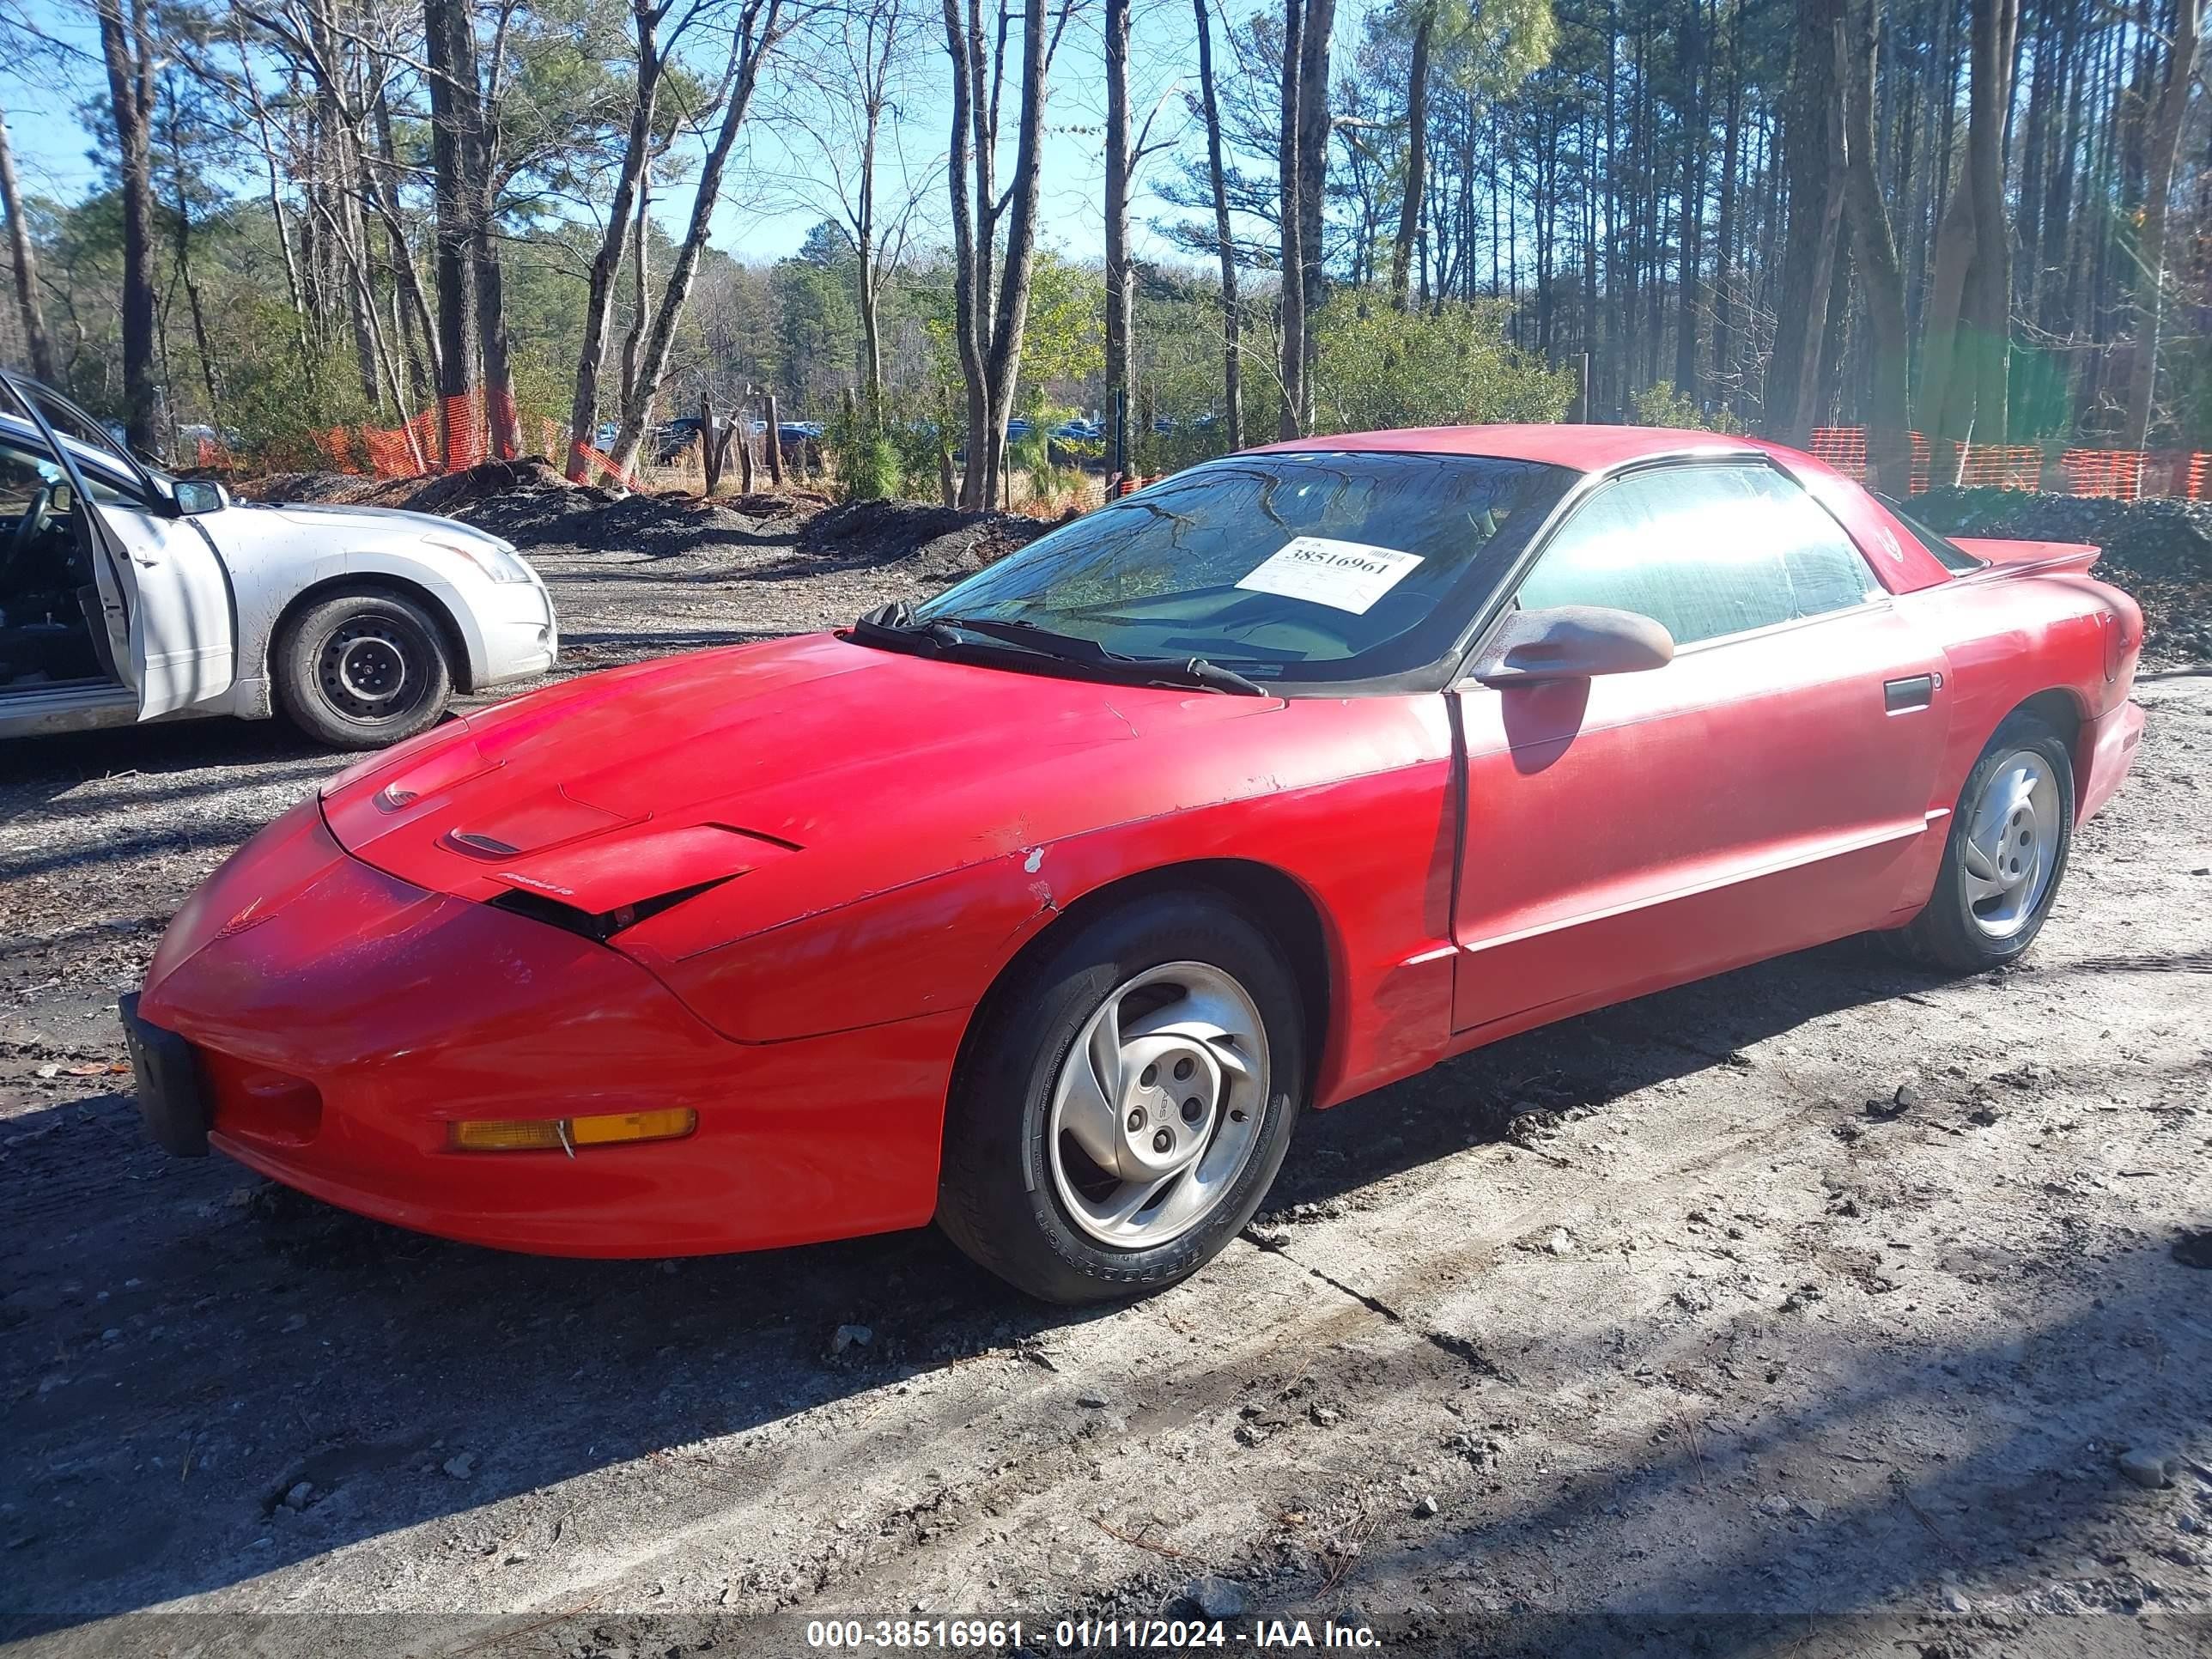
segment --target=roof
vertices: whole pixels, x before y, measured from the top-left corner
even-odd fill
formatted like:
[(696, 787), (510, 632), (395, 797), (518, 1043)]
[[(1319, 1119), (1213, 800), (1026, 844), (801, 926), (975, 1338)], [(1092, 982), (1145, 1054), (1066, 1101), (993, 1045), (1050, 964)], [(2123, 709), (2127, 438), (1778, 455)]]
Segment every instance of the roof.
[(1585, 471), (1596, 471), (1637, 459), (1692, 451), (1757, 453), (1767, 447), (1750, 440), (1708, 431), (1634, 426), (1563, 424), (1496, 424), (1423, 428), (1310, 437), (1264, 446), (1261, 451), (1358, 451), (1466, 455), (1542, 462)]

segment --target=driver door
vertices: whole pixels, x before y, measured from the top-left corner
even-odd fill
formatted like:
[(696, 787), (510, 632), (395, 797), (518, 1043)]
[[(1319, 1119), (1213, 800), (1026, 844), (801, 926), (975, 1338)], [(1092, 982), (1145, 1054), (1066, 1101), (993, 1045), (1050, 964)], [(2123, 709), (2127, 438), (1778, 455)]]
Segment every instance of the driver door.
[(82, 544), (100, 599), (103, 623), (115, 677), (136, 694), (138, 720), (150, 719), (213, 699), (228, 689), (234, 678), (234, 632), (228, 576), (206, 537), (180, 515), (149, 476), (90, 416), (48, 389), (10, 378), (4, 383), (11, 402), (29, 416), (45, 441), (46, 459), (67, 482)]

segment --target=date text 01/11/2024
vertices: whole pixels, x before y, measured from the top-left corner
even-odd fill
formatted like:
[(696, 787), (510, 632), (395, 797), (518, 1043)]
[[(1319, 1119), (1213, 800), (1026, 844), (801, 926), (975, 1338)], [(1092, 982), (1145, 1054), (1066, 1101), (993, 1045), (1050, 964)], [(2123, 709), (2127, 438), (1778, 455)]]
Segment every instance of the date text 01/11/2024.
[(849, 1651), (936, 1650), (996, 1653), (1020, 1650), (1182, 1651), (1243, 1646), (1257, 1650), (1334, 1649), (1366, 1650), (1380, 1647), (1381, 1637), (1366, 1625), (1297, 1619), (1255, 1620), (1238, 1627), (1219, 1620), (1060, 1620), (1052, 1627), (1048, 1644), (1043, 1629), (1013, 1620), (957, 1619), (848, 1620), (810, 1620), (805, 1630), (809, 1648)]

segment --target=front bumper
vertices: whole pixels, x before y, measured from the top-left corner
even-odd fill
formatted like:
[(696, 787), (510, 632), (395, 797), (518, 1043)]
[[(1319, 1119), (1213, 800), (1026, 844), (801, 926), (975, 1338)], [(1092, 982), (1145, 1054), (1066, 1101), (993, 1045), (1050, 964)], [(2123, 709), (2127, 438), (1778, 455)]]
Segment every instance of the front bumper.
[(477, 690), (550, 671), (557, 657), (559, 641), (557, 620), (548, 590), (540, 582), (485, 584), (489, 592), (477, 607), (477, 620), (482, 657), (474, 682)]
[[(649, 1257), (771, 1247), (921, 1224), (933, 1213), (945, 1087), (964, 1014), (933, 1015), (833, 1036), (748, 1046), (708, 1029), (646, 969), (607, 947), (523, 917), (412, 886), (348, 856), (330, 837), (311, 801), (278, 822), (223, 867), (179, 914), (129, 1016), (149, 1052), (187, 1043), (208, 1144), (263, 1174), (343, 1207), (417, 1231), (496, 1247), (557, 1255)], [(462, 1152), (448, 1148), (449, 1123), (456, 1119), (563, 1117), (690, 1106), (699, 1127), (686, 1139), (550, 1152)]]

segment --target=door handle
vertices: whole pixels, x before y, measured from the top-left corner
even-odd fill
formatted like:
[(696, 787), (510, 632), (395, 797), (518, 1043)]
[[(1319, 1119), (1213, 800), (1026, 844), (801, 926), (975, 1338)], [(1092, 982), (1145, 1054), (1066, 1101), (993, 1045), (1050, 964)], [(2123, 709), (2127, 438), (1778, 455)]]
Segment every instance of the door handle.
[(1931, 706), (1934, 691), (1941, 681), (1938, 676), (1929, 673), (1884, 682), (1885, 712), (1892, 714), (1924, 709)]

